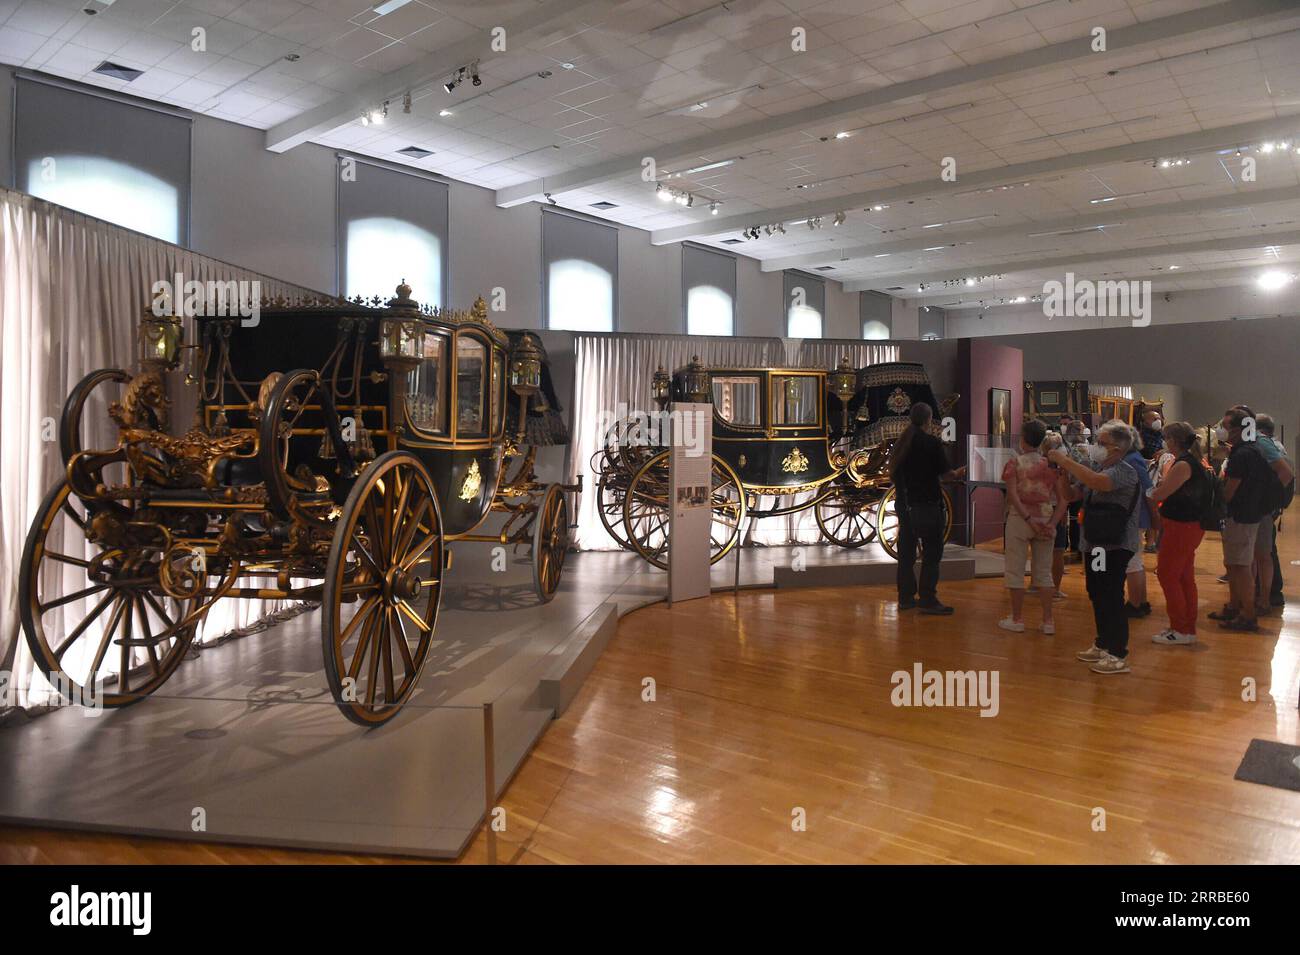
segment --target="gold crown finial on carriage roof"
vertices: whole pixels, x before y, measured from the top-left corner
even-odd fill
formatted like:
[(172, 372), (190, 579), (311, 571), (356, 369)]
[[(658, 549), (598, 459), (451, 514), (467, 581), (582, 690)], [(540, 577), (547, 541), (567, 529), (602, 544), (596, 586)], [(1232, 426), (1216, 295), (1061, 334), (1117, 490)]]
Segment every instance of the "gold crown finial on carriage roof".
[(402, 278), (400, 283), (396, 288), (396, 297), (400, 300), (408, 300), (411, 298), (412, 288), (406, 282), (405, 278)]

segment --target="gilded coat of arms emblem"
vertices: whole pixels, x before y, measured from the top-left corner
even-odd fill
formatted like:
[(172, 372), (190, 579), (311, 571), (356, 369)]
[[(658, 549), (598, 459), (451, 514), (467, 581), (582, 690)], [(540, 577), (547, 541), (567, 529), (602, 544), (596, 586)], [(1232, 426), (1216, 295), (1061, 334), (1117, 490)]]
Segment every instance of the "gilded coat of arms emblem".
[(477, 497), (481, 486), (481, 474), (477, 460), (473, 460), (467, 473), (459, 494), (460, 500), (471, 501)]
[(782, 471), (789, 473), (800, 473), (807, 470), (809, 466), (809, 461), (805, 455), (796, 447), (782, 460)]
[(895, 414), (900, 415), (906, 414), (911, 407), (912, 401), (908, 394), (900, 387), (896, 387), (888, 398), (886, 403), (889, 410)]

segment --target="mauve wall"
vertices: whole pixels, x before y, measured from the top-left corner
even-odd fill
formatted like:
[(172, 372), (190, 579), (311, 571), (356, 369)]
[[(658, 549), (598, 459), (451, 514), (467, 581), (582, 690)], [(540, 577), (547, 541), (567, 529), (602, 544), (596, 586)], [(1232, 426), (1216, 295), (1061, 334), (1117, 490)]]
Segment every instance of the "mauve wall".
[[(964, 463), (966, 435), (990, 433), (989, 406), (990, 389), (995, 387), (1009, 390), (1011, 394), (1009, 426), (1013, 434), (1018, 431), (1023, 416), (1023, 352), (1018, 348), (995, 344), (983, 339), (976, 338), (958, 340), (958, 353), (961, 397), (958, 408), (958, 424), (962, 446), (959, 450), (959, 459)], [(1003, 493), (991, 488), (975, 492), (975, 543), (1001, 537), (1003, 530)], [(955, 521), (965, 522), (964, 503), (955, 501), (956, 509)]]

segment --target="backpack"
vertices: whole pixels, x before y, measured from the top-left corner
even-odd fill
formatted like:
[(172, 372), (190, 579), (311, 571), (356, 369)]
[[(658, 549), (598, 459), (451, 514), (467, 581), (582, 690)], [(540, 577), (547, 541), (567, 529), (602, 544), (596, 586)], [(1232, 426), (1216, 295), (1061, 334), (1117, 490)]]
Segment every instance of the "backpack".
[(1227, 517), (1226, 504), (1223, 498), (1223, 485), (1213, 473), (1202, 465), (1198, 465), (1199, 481), (1204, 490), (1200, 495), (1204, 501), (1201, 511), (1200, 526), (1206, 531), (1219, 531)]

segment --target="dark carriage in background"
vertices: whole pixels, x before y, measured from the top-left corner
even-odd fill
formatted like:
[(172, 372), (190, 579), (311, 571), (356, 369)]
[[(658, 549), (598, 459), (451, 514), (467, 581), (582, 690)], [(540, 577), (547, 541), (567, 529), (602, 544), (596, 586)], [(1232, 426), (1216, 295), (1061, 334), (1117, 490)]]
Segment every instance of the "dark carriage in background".
[(1089, 401), (1088, 382), (1084, 380), (1026, 380), (1024, 384), (1025, 391), (1023, 407), (1024, 420), (1040, 419), (1053, 430), (1060, 430), (1062, 415), (1088, 420), (1094, 411)]
[[(414, 689), (432, 642), (452, 541), (531, 545), (538, 598), (547, 602), (556, 591), (569, 541), (567, 486), (537, 482), (529, 434), (565, 438), (548, 418), (543, 357), (536, 337), (522, 332), (513, 343), (489, 321), (481, 298), (469, 312), (421, 308), (404, 284), (388, 303), (337, 300), (267, 304), (256, 319), (198, 317), (194, 345), (182, 346), (182, 321), (147, 312), (140, 325), (141, 367), (137, 374), (109, 368), (87, 375), (66, 401), (59, 435), (67, 474), (46, 497), (28, 536), (21, 573), (22, 625), (38, 667), (67, 698), (120, 707), (161, 687), (183, 658), (197, 627), (216, 600), (226, 597), (319, 601), (325, 670), (337, 706), (352, 721), (371, 727), (394, 717)], [(180, 437), (170, 431), (166, 374), (180, 366), (183, 349), (192, 352), (183, 395), (194, 400), (193, 423)], [(92, 409), (109, 400), (114, 433), (107, 450), (94, 449)], [(506, 515), (499, 532), (478, 531), (492, 513)]]
[[(897, 522), (887, 464), (891, 444), (908, 423), (907, 414), (915, 400), (929, 402), (939, 418), (951, 411), (957, 396), (938, 404), (922, 364), (890, 363), (854, 370), (845, 358), (833, 373), (818, 369), (743, 369), (705, 368), (696, 360), (671, 376), (661, 368), (653, 380), (654, 398), (663, 410), (674, 401), (712, 404), (712, 562), (721, 559), (739, 540), (745, 520), (788, 515), (813, 508), (822, 537), (833, 543), (854, 549), (877, 539), (890, 555), (896, 554)], [(669, 486), (668, 451), (644, 440), (644, 429), (631, 420), (614, 424), (593, 460), (602, 519), (616, 541), (658, 567), (667, 566)]]

